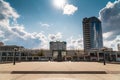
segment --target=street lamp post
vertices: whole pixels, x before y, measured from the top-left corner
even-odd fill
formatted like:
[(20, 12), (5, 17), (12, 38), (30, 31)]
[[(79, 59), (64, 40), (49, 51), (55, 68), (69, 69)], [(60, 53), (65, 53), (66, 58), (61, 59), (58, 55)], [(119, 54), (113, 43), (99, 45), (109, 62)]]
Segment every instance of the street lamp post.
[(14, 48), (14, 52), (15, 50), (14, 55), (13, 65), (15, 65), (16, 61), (16, 54), (17, 48)]
[(106, 56), (106, 48), (104, 48), (106, 47), (102, 48), (103, 56), (103, 64), (106, 65), (106, 58), (105, 60)]
[(106, 56), (104, 51), (104, 65), (106, 65), (106, 61), (105, 56)]

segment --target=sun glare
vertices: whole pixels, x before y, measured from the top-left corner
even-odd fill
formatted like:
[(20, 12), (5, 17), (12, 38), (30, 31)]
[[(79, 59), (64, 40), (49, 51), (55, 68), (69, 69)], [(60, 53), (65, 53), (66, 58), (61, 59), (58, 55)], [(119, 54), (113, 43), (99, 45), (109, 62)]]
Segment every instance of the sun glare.
[(66, 0), (53, 0), (53, 3), (55, 7), (59, 8), (63, 8), (66, 3)]

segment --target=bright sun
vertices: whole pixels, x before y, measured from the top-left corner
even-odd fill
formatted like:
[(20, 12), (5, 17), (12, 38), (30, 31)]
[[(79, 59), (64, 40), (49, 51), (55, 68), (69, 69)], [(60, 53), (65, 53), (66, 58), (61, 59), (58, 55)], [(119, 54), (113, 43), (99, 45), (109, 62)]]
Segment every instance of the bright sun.
[(66, 2), (66, 0), (53, 0), (53, 3), (55, 7), (59, 8), (63, 8)]

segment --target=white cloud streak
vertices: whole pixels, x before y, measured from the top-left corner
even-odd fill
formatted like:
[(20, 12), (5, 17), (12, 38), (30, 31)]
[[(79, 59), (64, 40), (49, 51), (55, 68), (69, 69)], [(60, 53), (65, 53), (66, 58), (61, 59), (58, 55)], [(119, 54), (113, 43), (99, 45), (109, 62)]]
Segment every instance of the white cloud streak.
[(39, 22), (41, 23), (39, 23), (41, 27), (49, 28), (51, 25), (50, 24)]

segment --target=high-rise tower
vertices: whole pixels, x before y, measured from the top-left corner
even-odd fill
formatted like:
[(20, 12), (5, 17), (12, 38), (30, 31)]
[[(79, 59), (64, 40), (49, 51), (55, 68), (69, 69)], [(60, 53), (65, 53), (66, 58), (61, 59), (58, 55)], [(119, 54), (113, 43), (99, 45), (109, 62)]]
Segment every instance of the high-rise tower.
[(118, 51), (120, 51), (120, 44), (116, 45), (118, 46)]
[(101, 49), (103, 47), (103, 43), (102, 30), (101, 22), (98, 18), (94, 17), (89, 17), (91, 18), (84, 18), (83, 21), (83, 30), (84, 44), (84, 50), (87, 51), (91, 50), (92, 49)]

